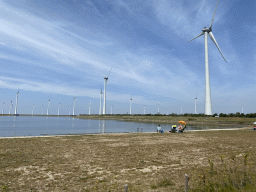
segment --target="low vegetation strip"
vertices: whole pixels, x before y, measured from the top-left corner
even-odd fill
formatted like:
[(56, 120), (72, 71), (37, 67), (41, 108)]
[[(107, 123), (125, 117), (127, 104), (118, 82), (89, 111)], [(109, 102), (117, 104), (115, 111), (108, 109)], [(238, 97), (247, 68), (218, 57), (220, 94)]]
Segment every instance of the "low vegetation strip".
[(194, 191), (242, 191), (251, 191), (256, 188), (255, 177), (256, 160), (255, 147), (256, 147), (255, 138), (256, 131), (249, 130), (229, 131), (188, 132), (181, 134), (163, 133), (165, 134), (148, 133), (112, 134), (68, 136), (0, 139), (0, 190), (5, 191), (99, 191), (124, 191), (125, 184), (128, 184), (129, 191), (184, 191), (184, 177), (185, 173), (189, 175), (189, 190)]
[(89, 119), (102, 120), (113, 120), (126, 121), (135, 122), (163, 124), (178, 124), (178, 121), (182, 120), (184, 121), (189, 125), (202, 125), (213, 126), (217, 126), (222, 127), (220, 126), (228, 127), (235, 126), (239, 127), (244, 126), (252, 126), (253, 122), (256, 122), (255, 118), (245, 117), (246, 116), (241, 117), (237, 116), (238, 117), (222, 117), (208, 116), (204, 116), (202, 113), (202, 116), (198, 115), (80, 115), (76, 117), (79, 118)]

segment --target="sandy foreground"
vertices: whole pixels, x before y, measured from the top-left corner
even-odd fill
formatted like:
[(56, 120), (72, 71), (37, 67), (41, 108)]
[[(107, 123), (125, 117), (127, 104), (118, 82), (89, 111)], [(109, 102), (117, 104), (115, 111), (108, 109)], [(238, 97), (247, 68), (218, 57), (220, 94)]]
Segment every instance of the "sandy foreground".
[(149, 133), (98, 134), (63, 136), (52, 136), (1, 138), (0, 141), (0, 189), (8, 191), (102, 191), (124, 191), (125, 184), (127, 183), (129, 191), (184, 191), (184, 174), (190, 175), (189, 188), (195, 187), (195, 179), (198, 172), (209, 167), (209, 159), (217, 166), (220, 162), (220, 156), (223, 156), (225, 161), (229, 161), (230, 157), (243, 158), (244, 154), (248, 154), (248, 162), (254, 167), (256, 163), (255, 142), (256, 131), (252, 131), (250, 127), (238, 129), (189, 131), (182, 134), (164, 133), (165, 134)]

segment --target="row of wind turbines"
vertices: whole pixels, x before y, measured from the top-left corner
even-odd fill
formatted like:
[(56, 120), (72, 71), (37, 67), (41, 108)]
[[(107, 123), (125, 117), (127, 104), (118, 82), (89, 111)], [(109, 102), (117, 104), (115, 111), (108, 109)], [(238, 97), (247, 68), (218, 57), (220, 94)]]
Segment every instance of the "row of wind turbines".
[[(218, 49), (224, 60), (227, 62), (218, 45), (216, 41), (212, 32), (212, 27), (213, 23), (216, 13), (219, 1), (219, 0), (217, 2), (217, 3), (211, 22), (209, 29), (205, 27), (199, 35), (190, 40), (191, 41), (203, 35), (204, 35), (205, 53), (205, 115), (212, 115), (212, 110), (211, 95), (210, 84), (209, 69), (208, 48), (208, 35)], [(112, 69), (112, 67), (108, 74), (109, 75), (104, 77), (104, 91), (103, 93), (101, 88), (100, 97), (100, 104), (99, 115), (105, 115), (106, 113), (106, 87), (110, 73)], [(16, 97), (16, 101), (15, 114), (17, 114), (17, 110), (19, 94), (19, 90)], [(75, 115), (75, 106), (76, 96), (73, 101), (73, 115)], [(132, 114), (132, 97), (130, 100), (130, 114)], [(195, 114), (197, 114), (197, 110), (196, 106), (197, 102), (197, 97), (196, 95), (195, 102)], [(49, 111), (50, 99), (48, 100), (47, 115), (49, 115)], [(90, 113), (91, 107), (91, 103), (90, 101), (89, 108), (89, 115)], [(34, 110), (35, 104), (33, 106), (32, 115), (34, 114)], [(102, 95), (104, 99), (103, 102), (103, 110), (102, 107)], [(159, 107), (159, 103), (158, 106), (158, 114), (160, 114)], [(112, 115), (113, 106), (111, 106), (111, 113)], [(69, 114), (70, 116), (71, 109), (71, 105), (70, 108)], [(144, 106), (144, 115), (145, 113), (145, 104)], [(183, 114), (182, 109), (183, 105), (182, 107), (181, 105), (181, 111)], [(59, 114), (59, 107), (58, 108), (58, 116)], [(242, 114), (243, 112), (243, 105), (242, 107)], [(11, 108), (12, 106), (12, 100), (11, 102)], [(61, 102), (59, 105), (60, 106)]]
[[(217, 3), (211, 22), (210, 27), (208, 28), (204, 27), (202, 30), (201, 34), (200, 34), (192, 39), (189, 41), (191, 41), (203, 35), (204, 35), (205, 51), (205, 115), (212, 115), (212, 111), (211, 94), (210, 85), (209, 68), (208, 49), (208, 34), (210, 38), (211, 39), (218, 49), (224, 60), (227, 62), (227, 61), (221, 51), (216, 41), (212, 32), (212, 27), (213, 23), (216, 13), (219, 1), (219, 0), (217, 2)], [(106, 77), (104, 77), (104, 98), (103, 113), (101, 113), (101, 106), (102, 94), (103, 94), (101, 89), (100, 96), (100, 110), (99, 114), (106, 114), (106, 84), (108, 80), (109, 75)], [(196, 104), (197, 100), (197, 96), (195, 99), (195, 114), (197, 114)], [(130, 100), (130, 115), (131, 113), (131, 109), (132, 97)], [(159, 103), (158, 106), (158, 114), (160, 113), (159, 110)], [(144, 115), (145, 113), (145, 104), (144, 106)], [(181, 113), (182, 111), (182, 107), (184, 106), (181, 106)], [(243, 108), (242, 111), (243, 113)]]

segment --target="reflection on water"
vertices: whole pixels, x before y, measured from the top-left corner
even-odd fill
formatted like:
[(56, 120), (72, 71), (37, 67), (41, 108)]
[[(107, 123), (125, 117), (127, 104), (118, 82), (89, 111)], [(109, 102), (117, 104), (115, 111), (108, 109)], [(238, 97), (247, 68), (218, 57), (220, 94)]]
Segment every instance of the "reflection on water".
[[(27, 116), (0, 116), (0, 137), (26, 136), (54, 135), (76, 134), (80, 134), (93, 133), (93, 134), (100, 133), (102, 134), (107, 133), (119, 133), (152, 132), (156, 132), (157, 124), (149, 123), (144, 123), (126, 122), (110, 120), (98, 120), (80, 119), (72, 117), (49, 117)], [(201, 126), (190, 126), (188, 125), (186, 131), (193, 130), (208, 129), (221, 128), (223, 127)], [(162, 124), (161, 127), (164, 132), (168, 132), (171, 128), (172, 124)]]

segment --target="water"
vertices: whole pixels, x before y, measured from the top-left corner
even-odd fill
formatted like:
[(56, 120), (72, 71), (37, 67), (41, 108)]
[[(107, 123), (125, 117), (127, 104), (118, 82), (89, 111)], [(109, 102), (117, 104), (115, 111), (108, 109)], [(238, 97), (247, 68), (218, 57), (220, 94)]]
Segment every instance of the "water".
[[(152, 132), (156, 132), (157, 124), (151, 123), (143, 123), (127, 122), (111, 120), (95, 120), (83, 119), (68, 117), (54, 117), (22, 116), (0, 116), (0, 137), (30, 136), (56, 135), (75, 134), (84, 134), (91, 133), (95, 134), (100, 133), (119, 133)], [(193, 130), (214, 128), (219, 128), (221, 127), (190, 126), (188, 125), (186, 131)], [(164, 132), (168, 132), (171, 128), (171, 124), (163, 125), (162, 123), (161, 127)]]

